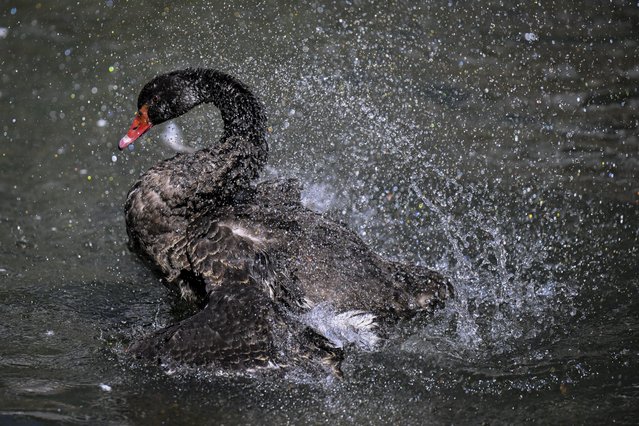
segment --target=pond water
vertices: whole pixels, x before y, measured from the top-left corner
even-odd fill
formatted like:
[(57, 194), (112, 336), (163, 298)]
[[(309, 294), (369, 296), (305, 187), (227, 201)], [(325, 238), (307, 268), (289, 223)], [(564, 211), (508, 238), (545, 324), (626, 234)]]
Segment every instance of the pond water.
[[(635, 423), (639, 410), (639, 170), (639, 5), (635, 2), (515, 2), (507, 7), (497, 2), (387, 2), (333, 1), (302, 4), (266, 0), (253, 7), (226, 2), (94, 1), (5, 1), (0, 9), (0, 424), (97, 423), (104, 424), (363, 423), (367, 424), (494, 423)], [(134, 336), (173, 321), (171, 295), (128, 250), (122, 209), (127, 190), (144, 170), (173, 153), (161, 141), (167, 127), (155, 129), (131, 152), (117, 152), (117, 142), (129, 126), (141, 85), (156, 74), (188, 66), (214, 67), (232, 73), (251, 86), (264, 102), (271, 126), (269, 175), (296, 176), (305, 183), (305, 202), (345, 221), (382, 255), (425, 264), (445, 272), (455, 284), (458, 297), (427, 324), (404, 324), (393, 341), (377, 352), (351, 352), (344, 363), (344, 380), (244, 376), (189, 372), (170, 375), (157, 368), (135, 364), (122, 351)], [(174, 132), (190, 147), (201, 147), (221, 136), (221, 121), (216, 110), (204, 107), (175, 121)]]

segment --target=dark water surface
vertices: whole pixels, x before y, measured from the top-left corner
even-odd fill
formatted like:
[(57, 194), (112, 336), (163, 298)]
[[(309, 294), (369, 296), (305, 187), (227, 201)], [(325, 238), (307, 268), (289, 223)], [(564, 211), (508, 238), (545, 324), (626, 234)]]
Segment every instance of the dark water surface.
[[(505, 6), (489, 2), (428, 2), (315, 2), (300, 7), (268, 0), (251, 7), (224, 2), (177, 2), (115, 1), (1, 1), (0, 15), (0, 424), (97, 423), (101, 424), (304, 423), (425, 424), (436, 423), (635, 423), (639, 412), (639, 5), (635, 2), (520, 2)], [(145, 168), (173, 154), (161, 142), (164, 128), (157, 126), (133, 152), (117, 153), (117, 142), (129, 126), (141, 85), (156, 74), (185, 66), (212, 66), (237, 75), (259, 94), (269, 114), (271, 155), (269, 174), (300, 177), (306, 184), (305, 201), (343, 219), (382, 254), (432, 266), (447, 272), (456, 285), (458, 298), (428, 324), (406, 324), (392, 344), (375, 353), (351, 353), (344, 365), (345, 380), (313, 382), (292, 373), (289, 377), (249, 377), (165, 372), (133, 363), (122, 351), (133, 337), (173, 321), (171, 296), (127, 249), (122, 207), (127, 190)], [(198, 148), (219, 137), (221, 120), (211, 107), (175, 120), (185, 142)]]

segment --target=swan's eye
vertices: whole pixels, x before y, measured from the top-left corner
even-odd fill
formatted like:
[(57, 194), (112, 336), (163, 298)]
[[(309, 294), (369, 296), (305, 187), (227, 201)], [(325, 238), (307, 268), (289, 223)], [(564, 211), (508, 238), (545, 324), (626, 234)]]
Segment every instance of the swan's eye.
[(155, 104), (159, 102), (160, 98), (158, 95), (154, 95), (152, 98), (152, 103), (154, 103)]

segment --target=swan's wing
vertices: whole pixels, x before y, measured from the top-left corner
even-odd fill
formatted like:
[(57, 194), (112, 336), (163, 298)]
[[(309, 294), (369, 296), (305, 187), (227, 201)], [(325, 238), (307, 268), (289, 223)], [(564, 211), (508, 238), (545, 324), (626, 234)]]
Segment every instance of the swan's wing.
[(281, 245), (274, 236), (254, 223), (248, 224), (238, 219), (220, 220), (211, 220), (202, 218), (192, 226), (192, 237), (188, 240), (187, 254), (192, 271), (204, 284), (206, 293), (228, 282), (241, 283), (258, 287), (273, 300), (281, 302), (294, 311), (304, 310), (308, 308), (308, 304), (296, 281), (295, 276), (288, 273), (282, 265), (282, 261), (275, 258), (271, 252), (272, 247)]
[(265, 234), (255, 227), (249, 229), (237, 221), (212, 220), (206, 217), (202, 217), (192, 225), (187, 250), (187, 255), (193, 273), (206, 284), (206, 293), (223, 284), (230, 282), (262, 286), (266, 293), (273, 297), (274, 278), (273, 269), (268, 254), (269, 240)]
[(322, 335), (284, 312), (257, 286), (234, 283), (227, 283), (210, 292), (207, 306), (196, 314), (178, 323), (158, 331), (142, 340), (131, 345), (129, 351), (138, 357), (155, 361), (159, 364), (171, 365), (178, 364), (184, 365), (217, 367), (242, 370), (257, 368), (284, 366), (290, 363), (321, 371), (328, 371), (341, 377), (340, 364), (343, 358), (343, 352)]
[(275, 330), (281, 322), (274, 308), (273, 303), (262, 291), (253, 286), (240, 284), (228, 284), (211, 292), (206, 307), (194, 315), (178, 323), (163, 329), (132, 345), (129, 350), (141, 358), (155, 359), (160, 363), (169, 363), (174, 362), (190, 365), (210, 365), (241, 369), (267, 366), (273, 364), (276, 356), (273, 340)]

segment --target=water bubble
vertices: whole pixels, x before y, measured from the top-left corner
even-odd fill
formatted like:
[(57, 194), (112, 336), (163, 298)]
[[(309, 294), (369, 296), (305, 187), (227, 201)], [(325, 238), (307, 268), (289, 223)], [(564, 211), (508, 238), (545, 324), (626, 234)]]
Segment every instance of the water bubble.
[(524, 34), (524, 39), (529, 42), (533, 42), (538, 40), (538, 36), (534, 33), (533, 32), (529, 32)]
[(96, 123), (97, 126), (100, 127), (104, 127), (108, 124), (106, 120), (104, 119), (98, 119)]
[(99, 386), (101, 390), (106, 392), (110, 392), (112, 391), (112, 387), (106, 384), (102, 383), (100, 383)]

